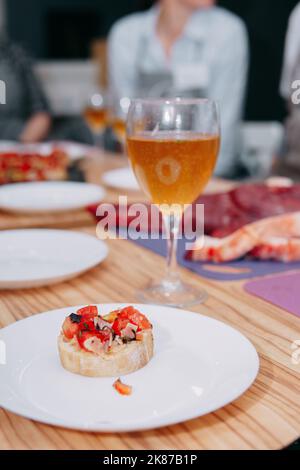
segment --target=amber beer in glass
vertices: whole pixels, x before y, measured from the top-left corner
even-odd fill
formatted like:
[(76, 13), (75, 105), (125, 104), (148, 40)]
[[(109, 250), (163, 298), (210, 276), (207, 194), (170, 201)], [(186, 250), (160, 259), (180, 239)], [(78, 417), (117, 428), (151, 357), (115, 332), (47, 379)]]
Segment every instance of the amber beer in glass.
[(134, 171), (143, 190), (154, 204), (163, 205), (180, 205), (191, 204), (202, 192), (211, 176), (216, 163), (220, 139), (218, 135), (209, 135), (185, 132), (169, 131), (171, 132), (157, 132), (155, 136), (144, 134), (134, 137), (128, 138), (127, 143), (128, 154)]
[(105, 128), (107, 121), (107, 112), (104, 108), (100, 108), (92, 107), (88, 106), (84, 111), (84, 115), (85, 119), (91, 130), (95, 133), (100, 133)]
[(163, 280), (139, 292), (139, 298), (144, 302), (174, 306), (185, 306), (203, 302), (207, 294), (202, 290), (186, 284), (181, 281), (176, 268), (176, 251), (180, 222), (184, 210), (184, 206), (192, 204), (201, 194), (212, 176), (216, 163), (220, 145), (220, 134), (218, 108), (215, 102), (208, 100), (175, 99), (171, 100), (141, 100), (132, 100), (128, 115), (127, 124), (127, 151), (133, 170), (142, 189), (153, 203), (159, 206), (163, 216), (168, 240), (167, 271)]
[(111, 112), (111, 126), (117, 140), (122, 147), (122, 150), (125, 145), (126, 139), (126, 121), (130, 104), (131, 101), (129, 97), (124, 96), (120, 98), (115, 96), (112, 101)]
[(126, 121), (123, 119), (117, 117), (112, 120), (112, 128), (117, 139), (120, 144), (124, 144), (126, 137)]
[(91, 95), (88, 99), (86, 106), (83, 110), (83, 116), (93, 135), (95, 145), (101, 147), (103, 146), (103, 135), (107, 124), (108, 114), (106, 107), (106, 100), (104, 95), (98, 92)]

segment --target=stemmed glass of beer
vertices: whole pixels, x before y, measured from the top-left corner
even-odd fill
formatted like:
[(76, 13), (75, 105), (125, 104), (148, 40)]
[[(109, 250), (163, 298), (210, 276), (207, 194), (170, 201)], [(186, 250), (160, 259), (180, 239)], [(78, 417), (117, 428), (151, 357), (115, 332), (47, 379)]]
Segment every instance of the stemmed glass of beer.
[(120, 98), (116, 98), (113, 103), (111, 110), (111, 126), (113, 130), (115, 136), (117, 140), (121, 146), (123, 151), (125, 145), (126, 137), (126, 122), (127, 116), (131, 101), (129, 97), (124, 96)]
[(181, 99), (136, 99), (131, 102), (127, 119), (127, 151), (132, 168), (141, 187), (149, 198), (161, 211), (164, 222), (168, 248), (166, 273), (162, 280), (138, 293), (139, 299), (146, 303), (183, 307), (203, 302), (206, 298), (205, 292), (200, 288), (185, 283), (181, 280), (177, 270), (177, 243), (181, 220), (186, 206), (191, 204), (199, 197), (212, 176), (217, 159), (220, 145), (220, 128), (218, 106), (214, 101), (206, 99)]
[(99, 147), (103, 147), (103, 134), (105, 130), (107, 123), (107, 117), (106, 98), (104, 94), (98, 91), (89, 96), (87, 104), (83, 111), (83, 115), (87, 124), (92, 132), (94, 139), (94, 144)]

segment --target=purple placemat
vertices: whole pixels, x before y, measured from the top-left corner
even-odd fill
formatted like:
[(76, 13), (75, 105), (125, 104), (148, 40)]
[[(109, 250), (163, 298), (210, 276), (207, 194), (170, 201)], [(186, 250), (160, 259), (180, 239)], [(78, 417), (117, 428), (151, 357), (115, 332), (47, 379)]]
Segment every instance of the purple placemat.
[[(196, 273), (205, 278), (218, 281), (237, 281), (257, 278), (279, 273), (284, 273), (290, 271), (300, 270), (300, 262), (290, 263), (257, 261), (253, 260), (242, 260), (230, 263), (223, 264), (207, 263), (203, 263), (185, 260), (185, 249), (186, 241), (180, 239), (178, 249), (178, 261), (180, 265)], [(160, 238), (159, 240), (138, 240), (133, 242), (160, 255), (166, 256), (166, 241)]]
[(294, 273), (292, 274), (279, 275), (273, 277), (250, 282), (245, 285), (245, 290), (249, 293), (269, 302), (299, 317), (300, 319), (300, 273)]

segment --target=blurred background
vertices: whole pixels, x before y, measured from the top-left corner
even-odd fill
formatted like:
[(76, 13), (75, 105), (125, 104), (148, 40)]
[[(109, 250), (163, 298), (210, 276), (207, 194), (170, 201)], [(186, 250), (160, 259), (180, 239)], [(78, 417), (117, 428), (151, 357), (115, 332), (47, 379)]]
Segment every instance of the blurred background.
[[(1, 79), (8, 82), (7, 106), (0, 109), (0, 140), (18, 140), (24, 143), (40, 142), (44, 140), (70, 140), (118, 151), (124, 150), (125, 136), (124, 124), (130, 98), (142, 91), (133, 90), (133, 68), (138, 75), (138, 60), (146, 58), (147, 63), (142, 72), (152, 67), (151, 72), (168, 73), (170, 64), (185, 68), (184, 41), (190, 40), (189, 46), (194, 49), (197, 64), (197, 38), (183, 34), (172, 40), (172, 51), (168, 59), (167, 45), (163, 43), (167, 36), (167, 25), (173, 13), (171, 0), (158, 2), (163, 8), (158, 20), (156, 36), (148, 35), (148, 45), (138, 59), (138, 46), (147, 15), (136, 20), (132, 30), (130, 20), (118, 21), (127, 15), (148, 10), (156, 2), (145, 0), (110, 0), (0, 0), (0, 24), (1, 36), (0, 65)], [(300, 9), (298, 0), (220, 0), (216, 2), (208, 0), (176, 0), (177, 8), (195, 6), (193, 18), (198, 32), (205, 28), (205, 16), (196, 14), (202, 3), (211, 4), (209, 10), (214, 11), (210, 18), (211, 31), (205, 32), (204, 49), (207, 54), (210, 79), (206, 78), (207, 92), (196, 96), (205, 96), (221, 101), (223, 139), (216, 175), (228, 178), (241, 178), (245, 177), (264, 178), (273, 173), (300, 178), (300, 150), (297, 136), (300, 126), (299, 111), (289, 106), (292, 77), (296, 78), (296, 62), (300, 67)], [(289, 47), (285, 47), (292, 11), (294, 16)], [(286, 62), (290, 53), (294, 55), (295, 66)], [(283, 155), (290, 161), (289, 165), (282, 165)], [(167, 87), (170, 95), (177, 93), (177, 89)], [(126, 82), (131, 81), (131, 92), (126, 90)], [(180, 42), (176, 57), (173, 53)], [(142, 82), (146, 83), (149, 77), (143, 77)], [(178, 62), (180, 46), (182, 56)], [(285, 76), (285, 89), (281, 87)], [(144, 90), (147, 97), (149, 88)], [(8, 37), (9, 43), (2, 41)], [(160, 53), (164, 48), (165, 56)], [(294, 52), (299, 49), (299, 56)]]
[[(36, 60), (63, 60), (86, 59), (92, 56), (104, 56), (104, 42), (111, 27), (116, 20), (130, 13), (145, 9), (149, 6), (151, 2), (140, 0), (112, 0), (108, 2), (103, 0), (1, 0), (0, 5), (1, 28), (6, 30), (11, 40), (22, 44)], [(247, 26), (250, 42), (251, 58), (245, 116), (246, 120), (282, 120), (286, 114), (285, 104), (279, 94), (279, 85), (281, 73), (285, 38), (289, 17), (298, 0), (220, 0), (219, 5), (228, 9), (242, 18)]]

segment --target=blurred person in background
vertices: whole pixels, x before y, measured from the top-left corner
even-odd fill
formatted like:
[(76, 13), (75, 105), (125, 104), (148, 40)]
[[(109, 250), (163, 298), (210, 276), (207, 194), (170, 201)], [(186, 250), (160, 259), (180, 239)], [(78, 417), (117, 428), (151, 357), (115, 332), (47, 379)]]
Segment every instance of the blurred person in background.
[(18, 140), (22, 142), (38, 142), (46, 138), (51, 128), (52, 121), (47, 101), (40, 84), (33, 71), (31, 62), (23, 50), (19, 47), (13, 44), (4, 37), (0, 37), (0, 79), (4, 81), (6, 85), (6, 104), (0, 106), (0, 139), (13, 140)]
[(88, 144), (93, 144), (93, 138), (91, 133), (84, 121), (81, 117), (52, 118), (51, 113), (47, 99), (44, 93), (40, 82), (34, 71), (33, 64), (31, 60), (22, 48), (9, 41), (6, 37), (2, 36), (0, 39), (0, 79), (6, 83), (6, 104), (0, 106), (0, 140), (8, 140), (19, 141), (23, 143), (37, 143), (46, 140), (72, 140)]
[(245, 27), (241, 19), (229, 12), (214, 5), (216, 0), (160, 0), (148, 11), (131, 15), (120, 20), (113, 26), (109, 39), (109, 66), (111, 94), (118, 97), (166, 97), (170, 96), (193, 97), (206, 97), (219, 101), (221, 110), (222, 134), (222, 146), (215, 175), (226, 177), (234, 177), (238, 166), (240, 129), (246, 87), (248, 66), (248, 39)]
[(300, 176), (300, 141), (299, 137), (300, 133), (300, 105), (292, 102), (292, 96), (295, 91), (293, 88), (293, 84), (296, 80), (300, 80), (300, 2), (295, 8), (290, 16), (287, 34), (284, 58), (284, 63), (280, 89), (281, 95), (286, 101), (289, 115), (286, 121), (286, 151), (280, 168), (279, 169), (280, 173), (290, 176)]

